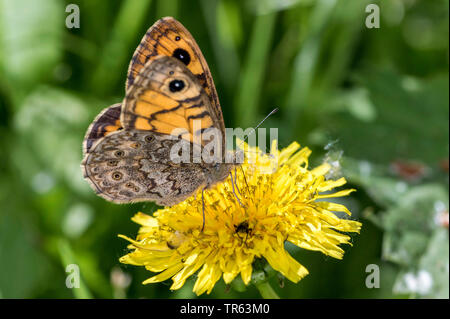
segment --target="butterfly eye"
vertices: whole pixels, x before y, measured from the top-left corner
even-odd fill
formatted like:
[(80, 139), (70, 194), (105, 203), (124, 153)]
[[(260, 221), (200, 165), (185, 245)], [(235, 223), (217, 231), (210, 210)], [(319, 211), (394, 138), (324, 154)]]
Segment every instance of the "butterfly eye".
[(186, 50), (179, 48), (178, 48), (173, 52), (172, 56), (176, 58), (182, 62), (186, 65), (190, 64), (191, 58), (189, 54)]
[(169, 83), (169, 87), (170, 91), (174, 93), (177, 92), (182, 91), (185, 86), (185, 85), (184, 81), (180, 80), (174, 80)]
[(122, 174), (119, 172), (116, 172), (112, 173), (112, 178), (117, 181), (121, 179), (122, 178)]

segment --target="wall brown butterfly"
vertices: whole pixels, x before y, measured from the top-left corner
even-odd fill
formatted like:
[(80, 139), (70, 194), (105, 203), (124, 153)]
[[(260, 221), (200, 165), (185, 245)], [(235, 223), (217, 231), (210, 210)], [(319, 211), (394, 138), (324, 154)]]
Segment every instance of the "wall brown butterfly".
[[(235, 164), (225, 162), (225, 128), (222, 112), (209, 68), (197, 44), (190, 33), (175, 18), (167, 17), (159, 20), (147, 31), (132, 57), (129, 67), (126, 83), (126, 95), (122, 103), (115, 104), (102, 111), (96, 118), (87, 131), (83, 145), (84, 158), (81, 164), (84, 176), (98, 195), (112, 202), (125, 203), (144, 201), (153, 201), (160, 205), (170, 206), (179, 203), (199, 189), (206, 189), (227, 178)], [(217, 129), (221, 134), (221, 160), (210, 163), (201, 162), (177, 163), (171, 160), (170, 153), (175, 144), (188, 147), (192, 155), (196, 136), (210, 129)], [(183, 129), (184, 134), (174, 135), (173, 130), (177, 128)], [(200, 126), (195, 125), (194, 120), (200, 120)]]

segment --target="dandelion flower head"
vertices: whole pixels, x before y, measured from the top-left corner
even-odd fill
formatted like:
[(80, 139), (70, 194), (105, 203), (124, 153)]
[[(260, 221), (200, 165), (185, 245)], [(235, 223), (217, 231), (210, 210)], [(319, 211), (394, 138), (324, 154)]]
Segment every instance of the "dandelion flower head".
[(121, 263), (143, 266), (156, 274), (143, 282), (144, 284), (161, 282), (171, 278), (173, 283), (170, 289), (175, 290), (181, 288), (189, 277), (197, 273), (193, 291), (198, 295), (211, 292), (220, 277), (228, 284), (239, 275), (247, 286), (251, 282), (254, 260), (264, 258), (274, 270), (297, 284), (309, 271), (286, 251), (285, 244), (289, 242), (301, 248), (321, 252), (326, 255), (339, 259), (343, 257), (344, 250), (338, 245), (350, 243), (350, 237), (343, 232), (359, 232), (361, 225), (358, 221), (338, 218), (334, 212), (351, 213), (344, 205), (327, 201), (327, 199), (345, 196), (355, 190), (349, 189), (332, 192), (334, 188), (345, 185), (346, 179), (328, 180), (324, 177), (332, 166), (325, 163), (313, 169), (308, 169), (308, 161), (311, 151), (294, 142), (283, 150), (278, 151), (275, 140), (268, 155), (258, 149), (244, 145), (245, 162), (234, 172), (235, 184), (229, 177), (223, 182), (204, 192), (206, 226), (202, 232), (202, 196), (201, 191), (175, 206), (160, 209), (151, 216), (138, 212), (132, 219), (141, 226), (136, 240), (120, 235), (130, 242), (131, 252), (120, 258)]

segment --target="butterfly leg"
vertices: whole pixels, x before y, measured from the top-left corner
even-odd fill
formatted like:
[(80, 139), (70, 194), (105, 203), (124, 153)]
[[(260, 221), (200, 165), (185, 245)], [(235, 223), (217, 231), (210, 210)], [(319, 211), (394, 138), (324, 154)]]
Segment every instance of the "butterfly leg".
[(248, 195), (248, 197), (253, 203), (254, 205), (254, 200), (252, 194), (251, 194), (249, 186), (246, 178), (244, 168), (243, 170), (242, 166), (239, 166), (241, 170), (242, 174), (246, 187)]
[(237, 170), (235, 166), (234, 170), (235, 172), (234, 183), (236, 186), (236, 188), (239, 194), (239, 195), (243, 196), (242, 195), (238, 186), (237, 181)]
[(230, 173), (231, 181), (233, 193), (237, 200), (241, 206), (241, 207), (245, 207), (240, 200), (235, 191), (234, 183), (233, 180), (233, 176), (231, 172)]
[(203, 222), (201, 232), (203, 232), (205, 225), (205, 207), (204, 196), (204, 192), (205, 188), (203, 188), (202, 191), (202, 210)]
[(245, 173), (241, 165), (240, 168), (244, 179), (244, 181), (247, 187), (248, 190), (249, 188), (246, 177), (245, 178)]

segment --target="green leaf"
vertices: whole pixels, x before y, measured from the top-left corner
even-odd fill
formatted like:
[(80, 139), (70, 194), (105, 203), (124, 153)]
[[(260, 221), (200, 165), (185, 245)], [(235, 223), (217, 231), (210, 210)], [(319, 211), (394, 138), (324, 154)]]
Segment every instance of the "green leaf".
[(240, 88), (237, 96), (236, 107), (238, 118), (238, 124), (245, 126), (252, 125), (257, 117), (258, 98), (261, 94), (266, 67), (266, 62), (273, 36), (276, 16), (276, 13), (270, 13), (257, 16), (252, 26), (251, 37), (241, 76)]
[(67, 91), (44, 86), (35, 89), (25, 100), (15, 118), (15, 128), (22, 138), (17, 140), (17, 146), (13, 150), (14, 163), (19, 167), (19, 172), (23, 174), (25, 180), (28, 180), (40, 172), (47, 170), (51, 171), (50, 178), (61, 178), (75, 189), (85, 193), (87, 189), (80, 172), (81, 150), (84, 131), (89, 120), (86, 102)]
[(442, 298), (449, 299), (449, 236), (448, 229), (442, 228), (438, 228), (433, 234), (429, 241), (427, 252), (422, 257), (419, 263), (419, 268), (429, 272), (433, 280), (430, 291), (424, 296), (428, 298)]
[(0, 70), (2, 74), (1, 82), (6, 81), (11, 87), (11, 93), (15, 94), (19, 87), (29, 87), (53, 74), (53, 70), (60, 59), (62, 54), (62, 44), (61, 40), (64, 29), (64, 8), (61, 1), (55, 0), (42, 0), (38, 2), (33, 0), (18, 0), (14, 1), (0, 0)]
[(421, 257), (425, 252), (429, 239), (433, 232), (438, 226), (435, 221), (435, 215), (438, 213), (435, 208), (436, 203), (443, 203), (448, 208), (448, 193), (441, 185), (433, 184), (427, 184), (414, 187), (398, 199), (398, 204), (382, 214), (382, 225), (386, 232), (383, 244), (383, 257), (406, 267), (417, 265)]
[[(345, 150), (346, 156), (366, 160), (380, 164), (388, 164), (396, 160), (416, 160), (435, 167), (441, 160), (448, 157), (448, 141), (449, 129), (448, 122), (449, 112), (448, 101), (449, 97), (448, 88), (448, 74), (437, 75), (431, 78), (422, 80), (415, 78), (412, 85), (411, 78), (403, 76), (394, 71), (370, 69), (359, 76), (359, 81), (368, 91), (368, 97), (371, 105), (371, 111), (367, 114), (367, 103), (363, 100), (358, 102), (359, 106), (355, 105), (352, 101), (348, 101), (348, 111), (329, 115), (326, 125), (331, 133), (340, 140), (341, 147)], [(355, 114), (356, 107), (361, 109)], [(366, 109), (366, 114), (360, 113)], [(371, 115), (376, 113), (376, 117)]]
[(98, 60), (99, 62), (91, 78), (91, 83), (94, 89), (99, 93), (110, 93), (112, 88), (116, 85), (119, 79), (125, 79), (126, 76), (116, 71), (111, 73), (111, 70), (121, 70), (124, 66), (128, 64), (131, 59), (134, 49), (129, 50), (140, 43), (133, 43), (137, 33), (141, 38), (145, 33), (147, 28), (142, 29), (142, 25), (145, 20), (145, 14), (151, 4), (152, 1), (129, 0), (123, 2), (112, 29), (111, 35), (109, 40), (104, 47), (101, 55)]
[(29, 214), (21, 216), (15, 213), (15, 207), (20, 204), (15, 203), (15, 199), (9, 199), (8, 203), (4, 202), (0, 202), (2, 211), (0, 214), (0, 258), (1, 262), (0, 283), (0, 295), (4, 298), (26, 298), (35, 291), (41, 290), (39, 285), (44, 285), (47, 279), (47, 274), (51, 272), (50, 262), (39, 248), (38, 235), (32, 224), (33, 219), (29, 217)]

